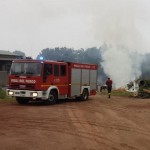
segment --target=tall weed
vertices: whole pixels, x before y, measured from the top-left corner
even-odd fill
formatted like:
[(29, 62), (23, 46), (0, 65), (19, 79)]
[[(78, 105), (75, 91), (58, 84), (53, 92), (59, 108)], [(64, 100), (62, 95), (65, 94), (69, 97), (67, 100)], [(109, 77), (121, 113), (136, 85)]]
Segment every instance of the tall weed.
[(4, 99), (6, 96), (6, 91), (1, 88), (0, 89), (0, 99)]

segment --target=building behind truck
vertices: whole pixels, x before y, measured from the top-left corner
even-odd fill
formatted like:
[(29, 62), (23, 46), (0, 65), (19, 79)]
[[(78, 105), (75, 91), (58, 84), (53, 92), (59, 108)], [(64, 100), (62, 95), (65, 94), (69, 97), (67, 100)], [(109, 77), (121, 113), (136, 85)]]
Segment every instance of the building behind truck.
[(15, 97), (18, 103), (22, 104), (26, 104), (30, 101), (44, 101), (49, 104), (53, 104), (55, 103), (60, 99), (73, 98), (77, 98), (83, 100), (87, 100), (89, 96), (94, 95), (96, 94), (97, 86), (97, 74), (98, 66), (95, 64), (86, 64), (67, 62), (59, 61), (37, 60), (28, 59), (22, 60), (24, 59), (20, 60), (14, 60), (11, 67), (10, 71), (9, 80), (9, 86), (7, 90), (8, 95)]
[(3, 50), (0, 50), (0, 87), (6, 87), (8, 83), (8, 76), (12, 61), (15, 59), (18, 59), (23, 57), (18, 55), (17, 55), (11, 52)]

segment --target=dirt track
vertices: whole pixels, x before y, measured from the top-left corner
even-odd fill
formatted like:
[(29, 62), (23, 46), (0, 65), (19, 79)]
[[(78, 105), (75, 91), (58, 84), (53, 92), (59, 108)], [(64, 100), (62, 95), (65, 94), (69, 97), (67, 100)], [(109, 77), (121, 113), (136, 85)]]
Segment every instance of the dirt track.
[(40, 103), (31, 103), (25, 106), (22, 106), (14, 102), (12, 103), (0, 103), (0, 149), (3, 150), (150, 150), (150, 99), (137, 99), (133, 98), (113, 97), (109, 100), (106, 96), (95, 96), (86, 101), (81, 102), (73, 101), (63, 101), (55, 105), (51, 105), (47, 106)]

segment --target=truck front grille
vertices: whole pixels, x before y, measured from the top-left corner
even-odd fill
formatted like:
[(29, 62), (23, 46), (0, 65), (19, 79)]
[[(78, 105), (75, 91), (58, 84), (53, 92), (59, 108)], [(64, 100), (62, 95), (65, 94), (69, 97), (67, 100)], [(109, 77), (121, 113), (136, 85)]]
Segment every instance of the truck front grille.
[(20, 85), (16, 84), (11, 84), (10, 88), (13, 89), (21, 89), (25, 90), (23, 89), (31, 90), (35, 90), (35, 84), (18, 84)]

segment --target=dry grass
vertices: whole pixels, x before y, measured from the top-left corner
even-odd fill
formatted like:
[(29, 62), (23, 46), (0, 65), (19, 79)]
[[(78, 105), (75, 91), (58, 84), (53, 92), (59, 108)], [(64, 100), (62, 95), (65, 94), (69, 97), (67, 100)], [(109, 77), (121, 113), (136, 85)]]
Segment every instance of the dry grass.
[[(120, 89), (113, 89), (111, 93), (113, 96), (122, 96), (127, 97), (134, 96), (134, 93), (130, 92), (128, 92), (124, 89), (122, 88), (118, 88)], [(105, 94), (107, 94), (107, 90), (104, 90), (100, 93), (99, 94), (107, 95)]]
[(6, 96), (4, 99), (0, 99), (0, 102), (5, 103), (10, 102), (14, 102), (15, 100), (15, 98), (10, 97)]

